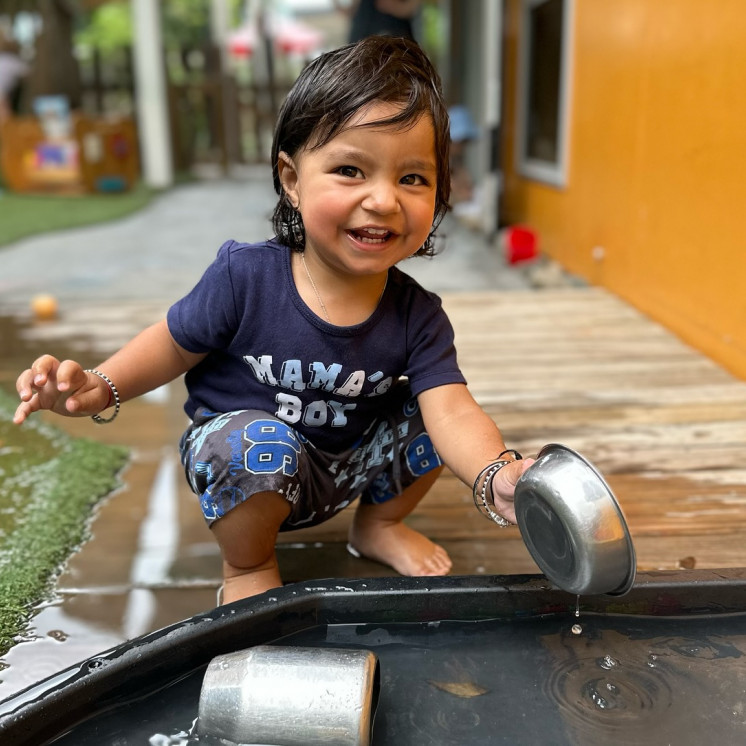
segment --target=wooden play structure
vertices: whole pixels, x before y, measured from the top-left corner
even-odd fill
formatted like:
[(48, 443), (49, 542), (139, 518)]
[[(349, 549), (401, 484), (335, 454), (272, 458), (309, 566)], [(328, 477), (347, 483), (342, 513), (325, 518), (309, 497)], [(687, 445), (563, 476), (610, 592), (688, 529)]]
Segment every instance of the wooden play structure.
[(7, 188), (18, 193), (118, 193), (131, 189), (139, 177), (139, 161), (136, 125), (131, 118), (110, 119), (94, 118), (73, 112), (69, 118), (69, 126), (63, 134), (50, 133), (37, 116), (17, 117), (8, 120), (0, 131), (0, 169)]

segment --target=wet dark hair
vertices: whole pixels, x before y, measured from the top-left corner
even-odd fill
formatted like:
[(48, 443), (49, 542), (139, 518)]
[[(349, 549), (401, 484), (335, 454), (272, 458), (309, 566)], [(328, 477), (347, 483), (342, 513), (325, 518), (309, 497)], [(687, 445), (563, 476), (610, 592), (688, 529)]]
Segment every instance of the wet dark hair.
[(278, 239), (292, 249), (303, 251), (305, 243), (305, 232), (300, 214), (289, 201), (280, 182), (278, 164), (279, 154), (285, 151), (292, 159), (303, 147), (312, 149), (323, 146), (339, 133), (361, 108), (379, 102), (401, 104), (402, 108), (395, 116), (375, 122), (375, 126), (393, 126), (405, 129), (415, 125), (422, 116), (430, 116), (434, 127), (437, 174), (435, 211), (432, 229), (425, 243), (414, 255), (432, 255), (434, 233), (449, 207), (450, 187), (449, 153), (450, 141), (448, 111), (443, 99), (440, 79), (432, 64), (417, 43), (403, 38), (373, 36), (326, 53), (312, 61), (299, 76), (282, 105), (275, 128), (271, 154), (274, 188), (280, 198), (273, 214), (272, 223)]

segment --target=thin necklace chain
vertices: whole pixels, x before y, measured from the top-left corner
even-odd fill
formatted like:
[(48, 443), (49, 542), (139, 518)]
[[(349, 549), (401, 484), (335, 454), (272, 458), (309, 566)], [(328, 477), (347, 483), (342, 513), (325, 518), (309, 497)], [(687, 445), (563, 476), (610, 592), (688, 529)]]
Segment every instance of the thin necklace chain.
[(307, 266), (304, 253), (301, 253), (301, 259), (307, 275), (312, 287), (314, 291), (319, 304), (323, 312), (327, 322), (331, 324), (331, 320), (328, 312), (315, 283)]
[[(329, 314), (307, 265), (305, 258), (305, 254), (301, 251), (301, 259), (307, 276), (313, 289), (319, 304), (328, 323), (332, 324)], [(387, 286), (388, 274), (387, 274), (385, 282), (377, 303), (380, 303)]]

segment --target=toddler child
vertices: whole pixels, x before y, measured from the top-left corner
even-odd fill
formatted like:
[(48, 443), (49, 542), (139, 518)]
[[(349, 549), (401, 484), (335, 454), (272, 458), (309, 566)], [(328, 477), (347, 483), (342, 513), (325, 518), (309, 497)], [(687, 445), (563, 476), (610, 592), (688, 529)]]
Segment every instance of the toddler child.
[[(277, 533), (321, 523), (360, 497), (349, 532), (349, 550), (386, 564), (402, 575), (447, 575), (452, 564), (445, 550), (403, 522), (434, 482), (445, 464), (509, 523), (516, 521), (512, 498), (516, 481), (531, 462), (506, 449), (497, 426), (472, 398), (457, 363), (452, 327), (437, 298), (396, 267), (405, 258), (432, 253), (433, 234), (449, 206), (449, 120), (436, 71), (414, 41), (376, 36), (322, 55), (304, 69), (280, 109), (272, 149), (273, 181), (279, 198), (273, 217), (274, 238), (251, 244), (228, 241), (193, 289), (170, 308), (165, 319), (146, 329), (93, 371), (45, 354), (19, 376), (16, 424), (41, 409), (110, 423), (123, 403), (185, 374), (189, 425), (179, 444), (187, 479), (222, 551), (225, 603), (282, 585), (275, 553)], [(99, 413), (114, 406), (107, 419)]]

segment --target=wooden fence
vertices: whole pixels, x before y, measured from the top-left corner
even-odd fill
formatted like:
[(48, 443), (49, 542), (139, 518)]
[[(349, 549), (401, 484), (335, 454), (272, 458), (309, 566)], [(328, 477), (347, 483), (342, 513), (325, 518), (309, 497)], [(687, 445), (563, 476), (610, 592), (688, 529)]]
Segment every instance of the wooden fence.
[[(276, 109), (290, 87), (288, 82), (260, 83), (250, 79), (239, 81), (236, 76), (223, 71), (216, 48), (207, 47), (199, 49), (170, 50), (163, 53), (167, 76), (173, 163), (177, 171), (188, 171), (197, 164), (210, 163), (226, 168), (233, 163), (267, 162), (269, 158), (272, 128), (276, 117)], [(83, 90), (83, 107), (85, 115), (105, 117), (116, 114), (135, 114), (134, 79), (132, 50), (124, 48), (105, 56), (95, 49), (89, 57), (80, 61)]]

